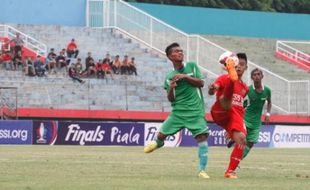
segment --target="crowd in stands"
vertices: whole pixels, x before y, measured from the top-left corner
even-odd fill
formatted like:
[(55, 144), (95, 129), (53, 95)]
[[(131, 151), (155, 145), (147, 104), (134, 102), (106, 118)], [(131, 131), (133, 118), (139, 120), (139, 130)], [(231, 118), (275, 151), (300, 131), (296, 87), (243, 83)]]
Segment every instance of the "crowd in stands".
[(0, 64), (7, 70), (21, 70), (28, 76), (36, 76), (41, 77), (58, 72), (65, 69), (65, 71), (69, 77), (81, 83), (85, 82), (80, 78), (86, 78), (93, 77), (107, 79), (109, 74), (111, 79), (114, 79), (113, 75), (137, 75), (137, 71), (134, 57), (129, 58), (126, 54), (122, 60), (118, 54), (112, 58), (108, 52), (103, 59), (95, 60), (92, 56), (91, 52), (88, 52), (84, 64), (82, 63), (82, 59), (78, 57), (79, 53), (80, 52), (74, 38), (69, 42), (66, 48), (62, 49), (58, 54), (55, 53), (55, 49), (51, 48), (46, 58), (37, 55), (36, 57), (27, 57), (23, 56), (23, 51), (24, 41), (20, 38), (20, 34), (16, 32), (16, 37), (11, 40), (7, 40), (2, 45), (0, 53)]

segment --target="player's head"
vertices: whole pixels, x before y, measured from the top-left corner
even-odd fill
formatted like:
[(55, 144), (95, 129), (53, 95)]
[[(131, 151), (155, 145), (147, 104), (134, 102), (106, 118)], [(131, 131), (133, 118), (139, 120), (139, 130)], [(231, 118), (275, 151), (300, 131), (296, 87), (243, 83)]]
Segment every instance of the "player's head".
[(179, 44), (177, 43), (174, 43), (170, 44), (170, 45), (166, 47), (165, 51), (168, 58), (173, 62), (182, 62), (184, 57), (183, 51)]
[(242, 77), (242, 76), (244, 72), (247, 68), (247, 57), (245, 53), (237, 53), (237, 56), (239, 60), (239, 64), (236, 66), (236, 70), (239, 78)]
[(257, 68), (256, 68), (252, 70), (251, 73), (251, 78), (253, 81), (254, 82), (260, 82), (261, 81), (263, 77), (263, 73), (261, 69)]

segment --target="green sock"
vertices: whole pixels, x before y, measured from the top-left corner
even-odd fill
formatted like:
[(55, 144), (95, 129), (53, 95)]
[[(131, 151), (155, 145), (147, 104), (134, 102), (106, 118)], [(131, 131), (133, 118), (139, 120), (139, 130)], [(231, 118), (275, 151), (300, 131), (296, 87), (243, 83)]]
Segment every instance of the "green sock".
[(164, 146), (164, 141), (159, 139), (156, 139), (157, 147), (159, 148), (163, 146)]
[(244, 147), (242, 159), (243, 160), (248, 154), (250, 152), (251, 148), (250, 149), (247, 145), (245, 146)]
[(208, 159), (208, 142), (206, 141), (202, 141), (204, 142), (199, 142), (198, 145), (198, 150), (199, 166), (199, 171), (205, 171), (207, 165)]

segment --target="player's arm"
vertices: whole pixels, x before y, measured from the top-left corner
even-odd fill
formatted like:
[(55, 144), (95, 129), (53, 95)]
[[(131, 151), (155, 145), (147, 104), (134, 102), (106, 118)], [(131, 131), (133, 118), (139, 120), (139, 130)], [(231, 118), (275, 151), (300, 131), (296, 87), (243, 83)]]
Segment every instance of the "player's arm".
[(208, 94), (210, 95), (214, 95), (217, 90), (218, 90), (219, 86), (218, 85), (213, 83), (214, 84), (209, 85), (208, 88)]
[(196, 87), (202, 88), (204, 85), (204, 81), (201, 79), (189, 76), (185, 74), (176, 74), (173, 78), (172, 80), (176, 81), (184, 79), (182, 80), (186, 80), (191, 84)]
[(175, 99), (175, 87), (177, 86), (176, 81), (172, 80), (171, 79), (170, 83), (167, 95), (168, 100), (171, 102), (173, 102)]
[(271, 98), (268, 98), (267, 101), (267, 111), (265, 117), (265, 122), (269, 122), (270, 120), (270, 114), (272, 105)]

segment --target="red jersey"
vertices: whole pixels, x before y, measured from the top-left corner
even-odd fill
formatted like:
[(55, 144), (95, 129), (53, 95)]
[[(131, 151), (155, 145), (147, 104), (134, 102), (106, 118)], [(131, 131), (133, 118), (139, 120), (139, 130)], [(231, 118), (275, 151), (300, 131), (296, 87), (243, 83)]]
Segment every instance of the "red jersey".
[[(240, 80), (239, 80), (235, 82), (234, 87), (232, 99), (232, 109), (236, 109), (240, 112), (244, 113), (243, 102), (244, 97), (246, 96), (248, 92), (248, 88), (246, 84)], [(218, 86), (220, 86), (219, 87), (216, 93), (216, 101), (218, 102), (220, 97), (223, 95), (225, 85), (229, 79), (230, 81), (228, 73), (224, 75), (220, 75), (222, 76), (218, 77), (214, 84)]]
[(234, 130), (242, 132), (246, 135), (246, 130), (244, 126), (244, 122), (243, 120), (244, 116), (243, 99), (247, 94), (248, 93), (248, 89), (247, 85), (243, 82), (239, 80), (235, 82), (234, 81), (234, 86), (232, 98), (232, 105), (231, 109), (227, 110), (224, 110), (221, 105), (219, 100), (222, 95), (223, 95), (225, 86), (230, 82), (230, 79), (228, 74), (220, 76), (217, 80), (213, 83), (219, 87), (216, 93), (216, 101), (214, 105), (212, 106), (211, 113), (214, 120), (217, 124), (227, 130), (228, 133), (231, 137), (233, 130)]
[(70, 42), (67, 47), (67, 49), (72, 50), (73, 49), (77, 49), (77, 47), (76, 43), (72, 42)]

